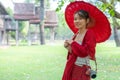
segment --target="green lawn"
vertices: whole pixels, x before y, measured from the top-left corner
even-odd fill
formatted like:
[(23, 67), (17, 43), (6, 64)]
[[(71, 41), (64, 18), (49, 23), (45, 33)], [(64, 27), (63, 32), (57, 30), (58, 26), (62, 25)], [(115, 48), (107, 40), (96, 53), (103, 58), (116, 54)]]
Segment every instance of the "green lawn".
[[(61, 80), (61, 79), (65, 64), (66, 56), (67, 51), (64, 49), (63, 45), (46, 45), (42, 46), (13, 46), (5, 48), (0, 48), (0, 80)], [(112, 42), (104, 42), (106, 43), (99, 44), (97, 45), (96, 50), (96, 55), (98, 66), (98, 75), (96, 79), (94, 80), (120, 80), (120, 48), (115, 47), (115, 44)], [(94, 63), (92, 60), (91, 64), (94, 68)]]

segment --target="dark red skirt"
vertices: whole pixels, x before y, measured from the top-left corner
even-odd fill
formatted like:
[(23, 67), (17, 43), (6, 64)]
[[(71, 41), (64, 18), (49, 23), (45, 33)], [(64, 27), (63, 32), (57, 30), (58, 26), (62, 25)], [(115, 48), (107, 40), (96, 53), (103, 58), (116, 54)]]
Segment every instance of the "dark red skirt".
[(74, 67), (72, 73), (72, 80), (90, 80), (90, 76), (85, 74), (87, 73), (86, 72), (88, 68), (88, 66), (82, 65), (84, 66), (80, 66), (74, 65)]

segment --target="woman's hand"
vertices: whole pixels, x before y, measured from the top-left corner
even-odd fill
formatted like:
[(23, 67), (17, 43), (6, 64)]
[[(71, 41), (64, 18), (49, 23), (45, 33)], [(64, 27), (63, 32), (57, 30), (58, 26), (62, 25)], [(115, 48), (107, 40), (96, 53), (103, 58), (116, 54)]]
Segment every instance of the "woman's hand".
[(74, 40), (66, 40), (66, 42), (70, 45), (73, 41)]
[(71, 47), (70, 44), (74, 41), (72, 40), (65, 40), (64, 45), (64, 46), (71, 54)]
[(66, 49), (69, 45), (70, 47), (70, 44), (74, 41), (72, 40), (65, 40), (64, 45), (64, 46)]
[(68, 40), (65, 40), (64, 45), (64, 46), (66, 49), (69, 45), (70, 44), (66, 41)]
[(70, 44), (68, 47), (65, 48), (71, 53), (72, 51)]

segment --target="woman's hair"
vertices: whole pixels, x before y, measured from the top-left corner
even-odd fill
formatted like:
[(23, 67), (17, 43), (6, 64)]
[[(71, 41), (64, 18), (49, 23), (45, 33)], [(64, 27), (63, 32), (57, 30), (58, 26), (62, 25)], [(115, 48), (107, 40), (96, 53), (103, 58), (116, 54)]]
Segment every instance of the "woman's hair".
[(83, 10), (80, 10), (74, 13), (77, 14), (81, 17), (87, 20), (88, 18), (89, 20), (89, 15), (87, 11)]

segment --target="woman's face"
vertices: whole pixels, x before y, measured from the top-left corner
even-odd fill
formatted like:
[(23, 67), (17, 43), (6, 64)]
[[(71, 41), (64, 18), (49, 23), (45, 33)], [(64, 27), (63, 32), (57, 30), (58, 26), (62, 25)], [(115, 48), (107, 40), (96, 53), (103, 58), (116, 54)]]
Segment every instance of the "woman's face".
[(81, 17), (76, 13), (74, 16), (74, 21), (75, 27), (79, 29), (84, 28), (86, 28), (88, 22), (87, 21), (87, 20)]

